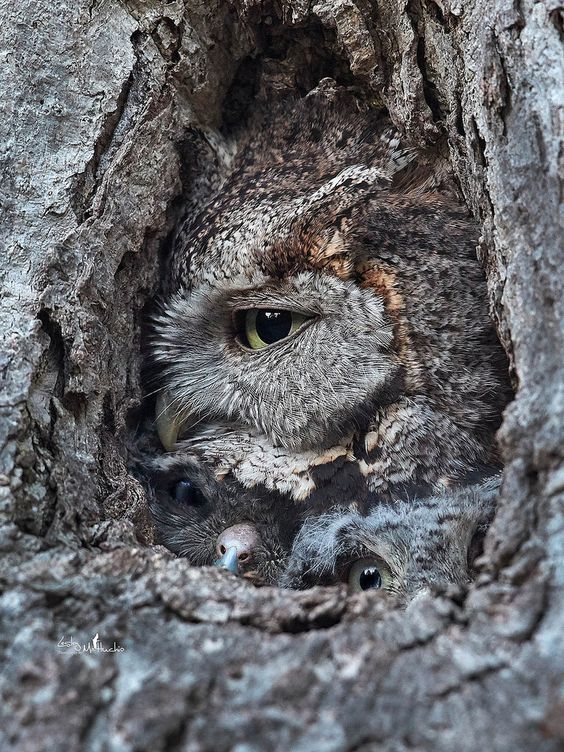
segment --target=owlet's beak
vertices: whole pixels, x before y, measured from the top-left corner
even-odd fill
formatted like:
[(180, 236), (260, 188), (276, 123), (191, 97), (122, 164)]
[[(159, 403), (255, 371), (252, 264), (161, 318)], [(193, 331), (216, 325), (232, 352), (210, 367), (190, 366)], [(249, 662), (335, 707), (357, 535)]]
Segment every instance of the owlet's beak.
[(155, 419), (158, 435), (164, 448), (169, 452), (173, 450), (183, 426), (182, 414), (173, 409), (173, 401), (170, 394), (167, 390), (163, 390), (158, 396), (156, 402)]
[(236, 548), (230, 548), (218, 559), (214, 561), (213, 566), (218, 568), (225, 569), (239, 576), (238, 553)]
[(214, 566), (230, 571), (236, 575), (242, 576), (252, 562), (255, 553), (260, 544), (260, 535), (255, 525), (250, 522), (244, 522), (228, 527), (218, 536), (216, 548), (216, 552), (219, 558), (214, 561)]

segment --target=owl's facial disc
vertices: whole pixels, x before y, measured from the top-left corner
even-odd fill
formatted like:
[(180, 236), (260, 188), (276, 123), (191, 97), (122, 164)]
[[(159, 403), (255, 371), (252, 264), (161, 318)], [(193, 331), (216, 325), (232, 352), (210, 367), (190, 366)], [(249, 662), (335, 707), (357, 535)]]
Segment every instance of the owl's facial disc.
[(367, 515), (350, 512), (344, 508), (306, 519), (295, 539), (286, 569), (281, 580), (283, 585), (301, 589), (317, 584), (332, 584), (339, 581), (347, 581), (353, 590), (381, 589), (393, 595), (405, 604), (430, 589), (442, 589), (453, 585), (465, 587), (472, 580), (473, 560), (494, 513), (500, 477), (485, 477), (475, 485), (456, 488), (434, 496), (424, 496), (390, 504), (376, 504)]
[(354, 430), (367, 426), (377, 406), (394, 402), (404, 389), (404, 367), (395, 349), (393, 321), (387, 314), (383, 298), (371, 289), (361, 288), (352, 281), (335, 278), (326, 273), (299, 272), (285, 281), (258, 276), (251, 281), (239, 278), (219, 286), (205, 285), (174, 297), (160, 323), (162, 378), (166, 386), (157, 403), (157, 425), (163, 445), (170, 451), (179, 437), (210, 436), (211, 426), (224, 426), (232, 430), (249, 429), (255, 436), (264, 436), (274, 446), (291, 450), (324, 449), (337, 444)]

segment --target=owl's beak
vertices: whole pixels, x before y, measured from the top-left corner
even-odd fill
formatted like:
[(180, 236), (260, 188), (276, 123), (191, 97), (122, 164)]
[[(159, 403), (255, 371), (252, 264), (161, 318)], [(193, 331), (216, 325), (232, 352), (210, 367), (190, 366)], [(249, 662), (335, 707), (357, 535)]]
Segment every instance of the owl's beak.
[(178, 412), (173, 410), (172, 406), (173, 402), (168, 391), (166, 390), (160, 392), (156, 400), (155, 419), (158, 435), (164, 448), (169, 452), (174, 449), (177, 439), (182, 429), (183, 423), (182, 417)]
[(253, 523), (246, 521), (231, 526), (222, 531), (217, 540), (216, 549), (219, 558), (214, 562), (214, 566), (225, 569), (241, 576), (249, 572), (249, 566), (253, 560), (253, 555), (260, 543), (260, 538), (257, 528)]
[(239, 574), (238, 553), (237, 548), (231, 547), (218, 559), (214, 562), (213, 566), (227, 570), (238, 576)]

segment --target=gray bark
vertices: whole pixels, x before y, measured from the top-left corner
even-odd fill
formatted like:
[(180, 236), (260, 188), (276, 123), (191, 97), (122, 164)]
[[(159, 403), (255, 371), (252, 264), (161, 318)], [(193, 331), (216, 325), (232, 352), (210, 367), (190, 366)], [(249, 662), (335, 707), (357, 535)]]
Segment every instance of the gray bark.
[[(238, 750), (539, 750), (551, 752), (564, 746), (564, 501), (562, 353), (564, 349), (561, 220), (564, 75), (562, 61), (563, 11), (556, 0), (379, 0), (267, 3), (258, 0), (49, 2), (2, 2), (1, 226), (2, 328), (0, 426), (0, 580), (1, 750)], [(190, 184), (180, 147), (187, 127), (215, 127), (250, 95), (242, 83), (253, 78), (258, 97), (270, 88), (307, 87), (325, 74), (366, 90), (415, 141), (448, 153), (467, 200), (484, 225), (480, 254), (487, 271), (492, 312), (511, 360), (517, 391), (499, 435), (506, 465), (500, 508), (487, 539), (484, 571), (468, 594), (448, 593), (420, 601), (403, 613), (375, 593), (352, 596), (337, 587), (300, 593), (256, 589), (221, 572), (194, 569), (151, 543), (143, 489), (127, 470), (127, 444), (139, 417), (143, 307), (158, 285), (159, 257)], [(86, 644), (97, 632), (104, 645), (119, 644), (124, 652), (90, 655), (56, 647), (62, 637)]]

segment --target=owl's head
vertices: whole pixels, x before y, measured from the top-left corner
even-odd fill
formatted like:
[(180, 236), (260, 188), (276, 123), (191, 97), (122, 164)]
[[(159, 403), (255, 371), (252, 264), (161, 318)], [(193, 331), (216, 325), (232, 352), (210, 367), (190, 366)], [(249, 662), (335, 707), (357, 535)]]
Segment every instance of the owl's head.
[(347, 582), (353, 591), (380, 589), (395, 596), (405, 604), (425, 589), (469, 584), (474, 562), (480, 551), (485, 532), (493, 516), (499, 481), (497, 476), (474, 486), (449, 492), (439, 496), (391, 505), (377, 505), (367, 517), (337, 509), (330, 513), (307, 519), (296, 537), (281, 584), (301, 590), (316, 584), (331, 584), (342, 581)]
[(154, 460), (150, 468), (151, 484), (149, 503), (156, 530), (156, 541), (197, 566), (220, 566), (257, 584), (276, 584), (284, 570), (289, 552), (299, 526), (298, 516), (287, 500), (274, 494), (250, 493), (235, 482), (218, 483), (209, 469), (185, 454), (178, 454)]
[(401, 363), (393, 347), (393, 326), (379, 297), (349, 281), (310, 271), (297, 271), (286, 279), (256, 275), (252, 283), (240, 277), (212, 287), (206, 283), (186, 296), (174, 297), (161, 318), (159, 347), (168, 352), (164, 398), (157, 409), (165, 415), (172, 410), (180, 432), (189, 435), (193, 425), (223, 423), (242, 425), (268, 437), (273, 445), (295, 450), (331, 446), (357, 427), (366, 425), (378, 406), (397, 398), (403, 378)]
[(403, 398), (413, 404), (423, 395), (430, 403), (429, 411), (446, 416), (461, 434), (478, 426), (485, 435), (499, 418), (499, 380), (500, 350), (488, 318), (482, 274), (474, 254), (478, 231), (463, 207), (437, 189), (437, 181), (413, 151), (402, 146), (397, 133), (376, 114), (349, 101), (328, 102), (312, 96), (285, 110), (277, 108), (241, 142), (228, 176), (206, 208), (178, 233), (171, 263), (167, 290), (155, 319), (151, 350), (160, 391), (157, 413), (161, 439), (169, 450), (180, 439), (204, 441), (218, 430), (242, 432), (287, 452), (318, 451), (346, 441), (347, 436), (369, 431), (383, 409)]

